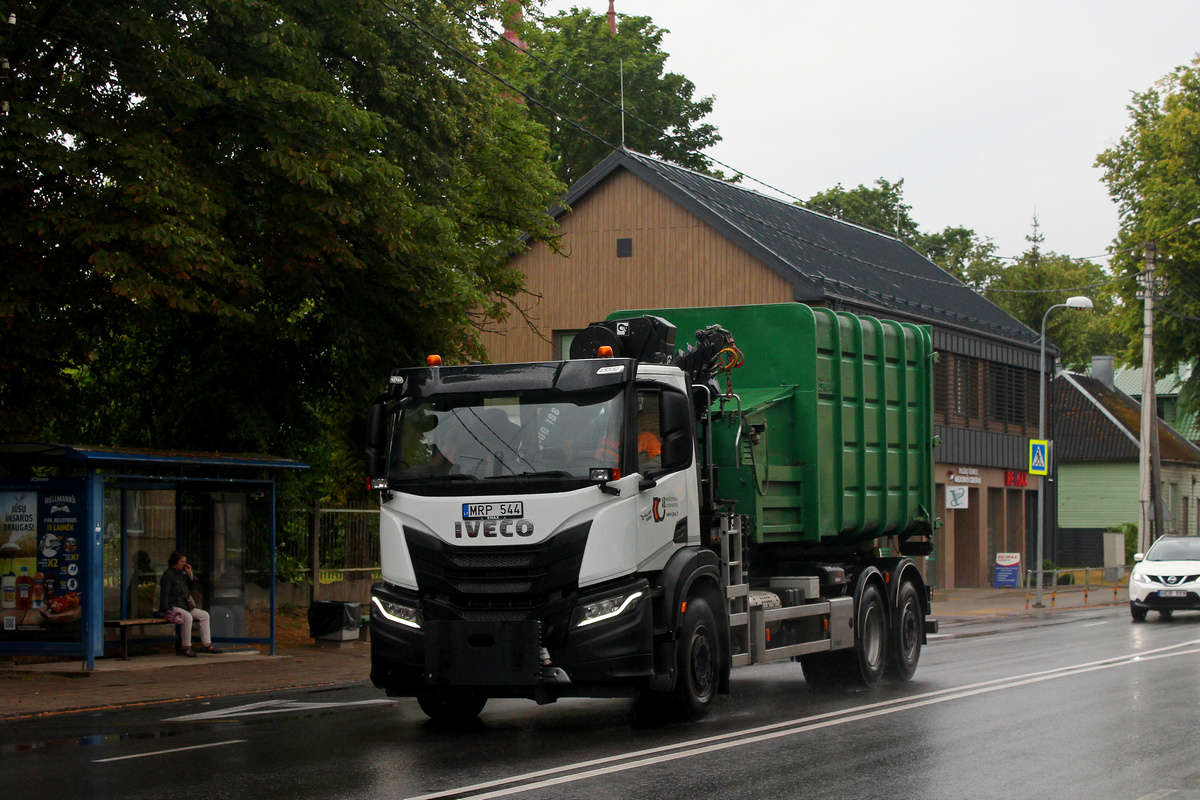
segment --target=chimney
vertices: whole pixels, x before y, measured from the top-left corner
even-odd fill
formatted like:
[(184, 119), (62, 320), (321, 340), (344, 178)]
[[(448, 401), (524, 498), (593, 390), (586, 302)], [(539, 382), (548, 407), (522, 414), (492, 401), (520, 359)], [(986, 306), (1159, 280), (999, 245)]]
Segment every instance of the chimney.
[(615, 0), (610, 0), (609, 7), (607, 14), (608, 21), (609, 23), (610, 33), (615, 36), (617, 32), (616, 15), (614, 4)]
[(1114, 356), (1101, 356), (1097, 355), (1092, 357), (1091, 371), (1093, 378), (1101, 382), (1104, 386), (1110, 390), (1115, 390), (1114, 375)]

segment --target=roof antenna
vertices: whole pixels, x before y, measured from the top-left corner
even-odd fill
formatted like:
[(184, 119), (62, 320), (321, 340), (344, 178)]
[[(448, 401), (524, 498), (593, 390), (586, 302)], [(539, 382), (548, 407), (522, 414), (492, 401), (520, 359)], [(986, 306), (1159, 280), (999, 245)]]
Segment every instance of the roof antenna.
[(620, 85), (621, 117), (621, 147), (625, 150), (625, 102), (623, 76), (623, 58), (620, 62)]

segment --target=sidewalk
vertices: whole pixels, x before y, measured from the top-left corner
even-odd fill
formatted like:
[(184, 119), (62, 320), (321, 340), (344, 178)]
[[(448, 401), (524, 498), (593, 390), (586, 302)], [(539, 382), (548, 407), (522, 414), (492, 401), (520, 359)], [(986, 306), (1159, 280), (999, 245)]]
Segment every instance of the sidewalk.
[[(310, 644), (278, 650), (274, 657), (248, 648), (189, 659), (170, 654), (136, 655), (126, 662), (113, 657), (98, 660), (92, 673), (82, 669), (80, 661), (10, 666), (0, 665), (0, 721), (11, 721), (68, 712), (160, 704), (188, 698), (203, 698), (355, 683), (370, 680), (370, 643), (363, 640), (354, 642)], [(1034, 608), (1034, 596), (1019, 589), (958, 589), (934, 591), (933, 616), (939, 620), (941, 633), (953, 633), (955, 628), (994, 619), (1023, 618), (1037, 619), (1081, 609), (1127, 604), (1126, 589), (1120, 587), (1115, 598), (1112, 587), (1091, 590), (1085, 600), (1082, 587), (1052, 593), (1047, 586), (1043, 592), (1043, 609)]]

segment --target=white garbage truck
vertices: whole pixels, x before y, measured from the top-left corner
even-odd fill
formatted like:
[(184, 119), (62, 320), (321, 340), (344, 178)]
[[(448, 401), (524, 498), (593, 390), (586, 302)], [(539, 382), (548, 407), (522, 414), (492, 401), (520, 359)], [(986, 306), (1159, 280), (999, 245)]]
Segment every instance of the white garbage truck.
[[(435, 355), (422, 367), (397, 369), (369, 412), (366, 450), (368, 482), (380, 494), (382, 578), (371, 590), (372, 682), (391, 696), (411, 696), (434, 719), (461, 720), (478, 716), (489, 698), (634, 697), (650, 709), (693, 720), (705, 714), (718, 694), (729, 691), (730, 668), (784, 659), (799, 661), (806, 680), (816, 688), (913, 677), (927, 633), (937, 630), (920, 559), (931, 554), (933, 529), (932, 348), (929, 328), (791, 304), (619, 312), (576, 335), (567, 361), (443, 366)], [(676, 330), (695, 334), (677, 351)]]

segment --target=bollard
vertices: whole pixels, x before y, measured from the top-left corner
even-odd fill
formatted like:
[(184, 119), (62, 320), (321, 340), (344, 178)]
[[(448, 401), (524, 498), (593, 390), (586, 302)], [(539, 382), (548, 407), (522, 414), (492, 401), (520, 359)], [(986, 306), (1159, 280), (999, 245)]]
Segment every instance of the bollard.
[(1051, 594), (1051, 608), (1055, 605), (1056, 598), (1056, 594), (1058, 582), (1058, 571), (1059, 570), (1055, 569), (1052, 574), (1053, 586)]
[(1089, 603), (1088, 602), (1088, 598), (1090, 587), (1090, 568), (1085, 568), (1085, 577), (1084, 600), (1085, 604)]

